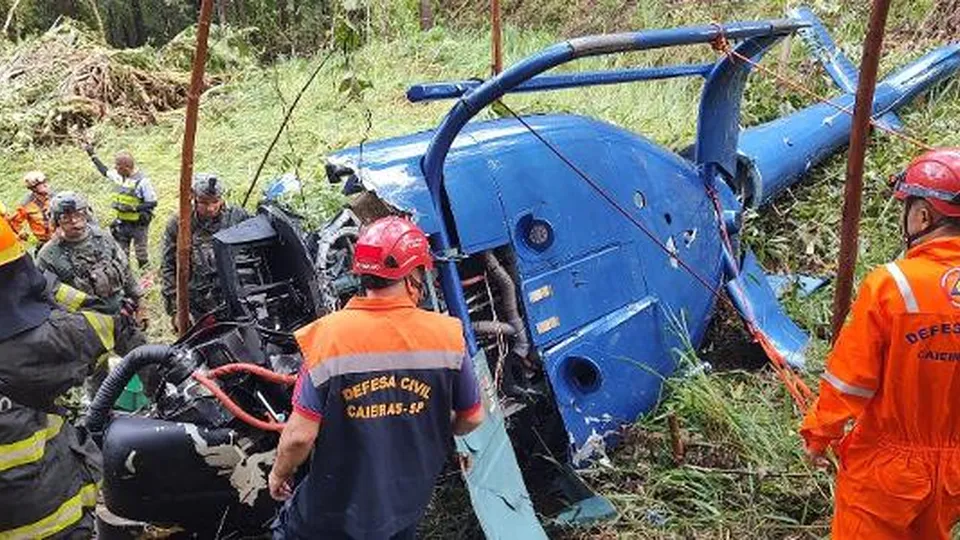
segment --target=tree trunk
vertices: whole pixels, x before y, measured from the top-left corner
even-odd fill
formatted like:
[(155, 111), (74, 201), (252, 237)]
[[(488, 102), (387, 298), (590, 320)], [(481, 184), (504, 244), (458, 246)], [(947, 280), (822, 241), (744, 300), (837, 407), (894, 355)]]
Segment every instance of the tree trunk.
[(57, 13), (64, 15), (73, 19), (79, 19), (79, 14), (75, 0), (59, 0), (57, 3)]
[(229, 8), (229, 0), (218, 0), (217, 4), (218, 24), (222, 27), (226, 26), (227, 22), (227, 12)]
[(279, 28), (282, 33), (286, 33), (287, 29), (288, 22), (287, 11), (287, 4), (286, 0), (277, 0), (276, 5), (278, 14)]
[(138, 47), (142, 45), (146, 42), (148, 37), (144, 20), (144, 15), (141, 3), (141, 0), (131, 0), (132, 13), (133, 17), (134, 39), (135, 43), (130, 46), (134, 47)]
[(420, 0), (419, 4), (420, 26), (420, 31), (425, 31), (431, 29), (434, 25), (434, 14), (431, 0)]

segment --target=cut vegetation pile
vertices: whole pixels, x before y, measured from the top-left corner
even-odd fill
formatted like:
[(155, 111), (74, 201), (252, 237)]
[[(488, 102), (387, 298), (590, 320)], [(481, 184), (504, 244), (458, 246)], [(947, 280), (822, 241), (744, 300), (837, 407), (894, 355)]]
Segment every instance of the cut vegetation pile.
[[(108, 120), (124, 126), (156, 124), (158, 113), (179, 108), (185, 105), (190, 73), (165, 66), (163, 51), (156, 52), (148, 48), (125, 50), (110, 49), (92, 34), (65, 20), (41, 36), (7, 50), (0, 73), (0, 144), (21, 146), (57, 144), (69, 140), (77, 130), (86, 129), (103, 120)], [(220, 79), (207, 77), (204, 89), (218, 83)]]

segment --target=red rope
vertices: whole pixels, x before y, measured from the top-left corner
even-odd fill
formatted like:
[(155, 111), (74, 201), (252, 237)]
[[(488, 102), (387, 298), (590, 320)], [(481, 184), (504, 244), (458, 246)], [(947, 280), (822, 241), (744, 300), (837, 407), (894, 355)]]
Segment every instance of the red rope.
[[(789, 366), (783, 356), (770, 341), (767, 336), (754, 325), (756, 318), (750, 303), (745, 301), (744, 306), (747, 330), (753, 339), (758, 343), (765, 352), (770, 361), (772, 367), (786, 387), (792, 398), (802, 412), (806, 413), (814, 395), (812, 391), (800, 377)], [(730, 255), (735, 253), (731, 240), (723, 220), (723, 207), (716, 190), (708, 184), (705, 189), (713, 203), (724, 247)], [(746, 296), (739, 283), (734, 281), (734, 286), (740, 295)], [(736, 273), (739, 274), (739, 269), (735, 268)]]

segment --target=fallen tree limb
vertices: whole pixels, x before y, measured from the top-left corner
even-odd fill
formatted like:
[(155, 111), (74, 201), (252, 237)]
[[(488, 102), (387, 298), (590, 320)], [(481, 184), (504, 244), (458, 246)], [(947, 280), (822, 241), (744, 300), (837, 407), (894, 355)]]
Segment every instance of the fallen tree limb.
[(15, 0), (8, 11), (4, 25), (2, 29), (3, 34), (6, 35), (14, 14), (21, 0)]

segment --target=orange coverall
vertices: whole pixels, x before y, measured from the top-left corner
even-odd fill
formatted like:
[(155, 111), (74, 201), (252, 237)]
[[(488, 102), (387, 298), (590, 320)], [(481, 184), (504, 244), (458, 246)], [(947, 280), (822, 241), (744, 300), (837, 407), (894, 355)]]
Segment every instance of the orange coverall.
[(34, 196), (30, 195), (9, 219), (12, 228), (19, 234), (24, 222), (28, 223), (29, 228), (39, 244), (46, 243), (52, 236), (54, 230), (49, 218), (50, 196), (41, 205)]
[(820, 450), (840, 438), (837, 448), (840, 466), (837, 476), (835, 512), (832, 528), (832, 539), (947, 539), (960, 514), (960, 237), (934, 239), (909, 249), (904, 259), (876, 269), (864, 280), (850, 315), (831, 353), (820, 386), (820, 396), (802, 423), (801, 431), (808, 448)]

